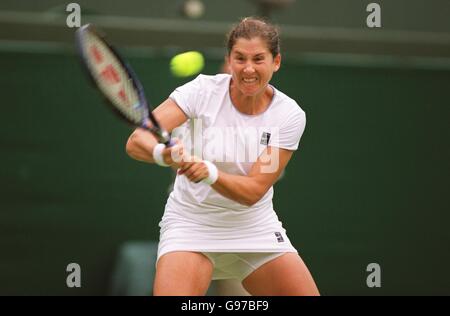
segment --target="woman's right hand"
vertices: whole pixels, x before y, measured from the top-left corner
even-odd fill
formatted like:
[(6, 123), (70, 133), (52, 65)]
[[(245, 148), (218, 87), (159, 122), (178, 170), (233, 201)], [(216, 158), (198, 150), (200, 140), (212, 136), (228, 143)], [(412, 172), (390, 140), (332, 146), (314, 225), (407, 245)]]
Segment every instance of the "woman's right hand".
[(171, 147), (166, 147), (162, 152), (163, 158), (165, 163), (169, 165), (175, 169), (179, 168), (185, 156), (184, 151), (184, 146), (180, 139), (174, 138), (175, 145)]

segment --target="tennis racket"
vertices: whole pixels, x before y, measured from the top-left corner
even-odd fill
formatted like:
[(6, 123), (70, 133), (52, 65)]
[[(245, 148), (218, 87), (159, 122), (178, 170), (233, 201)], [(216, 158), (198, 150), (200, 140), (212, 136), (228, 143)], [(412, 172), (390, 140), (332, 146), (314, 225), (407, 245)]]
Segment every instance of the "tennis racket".
[(171, 146), (174, 144), (171, 140), (168, 132), (162, 128), (151, 112), (152, 109), (145, 96), (143, 87), (132, 69), (119, 54), (117, 50), (107, 42), (105, 36), (100, 34), (92, 25), (88, 24), (79, 28), (76, 32), (76, 43), (82, 62), (94, 84), (105, 98), (109, 107), (123, 119), (130, 124), (136, 127), (140, 127), (149, 131), (157, 138), (158, 142), (163, 143), (167, 146)]

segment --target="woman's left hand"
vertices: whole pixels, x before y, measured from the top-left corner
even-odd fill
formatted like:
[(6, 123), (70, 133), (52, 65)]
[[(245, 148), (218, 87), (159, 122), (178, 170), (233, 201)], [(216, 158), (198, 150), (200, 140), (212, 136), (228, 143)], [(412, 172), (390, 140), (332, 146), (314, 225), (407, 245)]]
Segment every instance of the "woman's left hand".
[(199, 159), (195, 157), (191, 157), (191, 161), (183, 162), (180, 164), (180, 168), (178, 169), (178, 173), (179, 175), (183, 175), (183, 174), (192, 182), (198, 183), (209, 176), (209, 172), (207, 167), (205, 163), (204, 163)]

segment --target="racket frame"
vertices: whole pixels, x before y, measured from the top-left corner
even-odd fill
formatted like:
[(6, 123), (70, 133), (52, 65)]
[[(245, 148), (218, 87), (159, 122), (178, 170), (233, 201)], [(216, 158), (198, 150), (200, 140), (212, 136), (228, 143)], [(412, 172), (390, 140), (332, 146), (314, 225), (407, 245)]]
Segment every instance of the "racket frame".
[[(101, 93), (110, 109), (120, 117), (131, 125), (139, 127), (148, 130), (157, 138), (160, 143), (163, 143), (167, 146), (173, 145), (169, 133), (164, 129), (160, 125), (151, 112), (151, 107), (147, 100), (143, 87), (132, 67), (126, 62), (115, 48), (106, 40), (106, 36), (100, 32), (91, 24), (85, 24), (76, 31), (76, 44), (83, 68), (89, 77), (91, 82)], [(90, 32), (106, 45), (112, 54), (117, 60), (131, 81), (138, 95), (139, 105), (143, 109), (145, 118), (139, 125), (129, 119), (120, 111), (103, 91), (93, 74), (89, 65), (90, 58), (86, 55), (85, 44), (84, 38), (86, 32)]]

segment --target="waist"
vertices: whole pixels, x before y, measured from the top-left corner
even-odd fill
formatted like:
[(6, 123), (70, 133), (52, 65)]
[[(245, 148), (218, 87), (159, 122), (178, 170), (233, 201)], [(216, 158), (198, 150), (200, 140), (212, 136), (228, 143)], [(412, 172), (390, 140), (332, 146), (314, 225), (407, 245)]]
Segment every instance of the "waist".
[(218, 227), (252, 227), (269, 223), (278, 222), (278, 218), (273, 208), (272, 199), (258, 203), (250, 207), (233, 202), (230, 206), (224, 201), (221, 203), (213, 203), (207, 199), (200, 202), (187, 199), (185, 195), (179, 195), (174, 190), (170, 195), (167, 201), (163, 219), (172, 217), (182, 219), (186, 221), (203, 225)]

